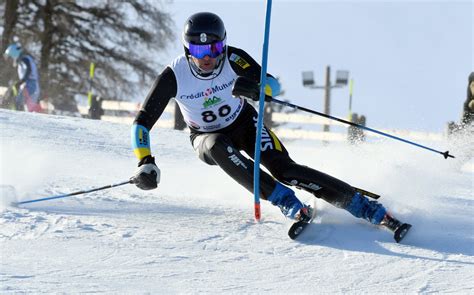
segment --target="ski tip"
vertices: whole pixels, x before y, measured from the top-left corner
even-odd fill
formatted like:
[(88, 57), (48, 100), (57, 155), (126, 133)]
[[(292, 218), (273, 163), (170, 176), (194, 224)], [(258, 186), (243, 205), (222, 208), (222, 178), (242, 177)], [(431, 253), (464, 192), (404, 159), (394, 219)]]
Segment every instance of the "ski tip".
[(294, 240), (302, 233), (305, 228), (309, 223), (301, 221), (297, 221), (299, 222), (295, 222), (290, 228), (288, 232), (289, 237), (293, 240)]
[(396, 230), (394, 233), (394, 238), (397, 243), (398, 243), (403, 240), (403, 239), (406, 235), (412, 226), (412, 225), (405, 223), (398, 228)]

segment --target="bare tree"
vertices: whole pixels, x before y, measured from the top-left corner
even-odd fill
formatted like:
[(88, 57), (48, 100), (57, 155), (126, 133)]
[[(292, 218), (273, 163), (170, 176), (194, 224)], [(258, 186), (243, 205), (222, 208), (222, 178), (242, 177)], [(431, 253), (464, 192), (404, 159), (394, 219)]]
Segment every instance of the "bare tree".
[(28, 49), (40, 62), (39, 67), (43, 92), (48, 96), (55, 106), (65, 109), (75, 107), (73, 96), (78, 93), (86, 93), (88, 86), (89, 65), (91, 61), (96, 64), (97, 72), (94, 78), (94, 91), (103, 97), (126, 99), (133, 95), (152, 80), (162, 65), (157, 57), (174, 38), (171, 16), (163, 11), (161, 3), (153, 0), (136, 0), (122, 1), (104, 0), (100, 1), (60, 0), (5, 0), (8, 1), (20, 1), (17, 10), (18, 15), (13, 31), (25, 44)]
[[(0, 48), (2, 55), (6, 49), (10, 42), (13, 38), (14, 30), (15, 25), (17, 21), (18, 15), (17, 11), (19, 3), (19, 0), (0, 0), (0, 13), (3, 17), (3, 30)], [(15, 72), (11, 66), (12, 65), (7, 65), (6, 61), (2, 59), (0, 62), (0, 85), (7, 85), (10, 76), (14, 74)]]

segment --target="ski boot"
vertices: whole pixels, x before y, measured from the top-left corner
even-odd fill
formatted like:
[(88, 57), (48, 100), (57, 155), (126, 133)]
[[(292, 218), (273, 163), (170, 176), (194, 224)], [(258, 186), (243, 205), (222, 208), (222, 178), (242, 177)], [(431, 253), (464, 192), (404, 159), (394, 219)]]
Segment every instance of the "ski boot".
[(380, 224), (381, 225), (387, 228), (393, 232), (394, 232), (394, 238), (398, 244), (404, 237), (405, 237), (406, 233), (410, 230), (411, 226), (410, 224), (404, 223), (401, 222), (387, 213), (384, 217)]
[(273, 205), (278, 206), (283, 214), (288, 218), (292, 219), (293, 223), (290, 227), (288, 234), (291, 239), (296, 239), (311, 222), (315, 215), (315, 209), (308, 205), (303, 204), (295, 195), (295, 193), (290, 189), (277, 182), (276, 186), (272, 193), (268, 198), (268, 199)]
[(367, 197), (363, 195), (358, 192), (356, 192), (352, 198), (350, 203), (345, 209), (354, 216), (360, 218), (367, 220), (371, 223), (376, 225), (380, 224), (386, 214), (386, 210), (383, 205), (375, 201), (370, 201)]
[(373, 224), (378, 225), (384, 226), (390, 230), (394, 233), (394, 238), (397, 243), (401, 241), (411, 227), (411, 224), (402, 223), (388, 214), (384, 206), (376, 201), (371, 201), (366, 197), (362, 195), (358, 192), (356, 192), (346, 210), (356, 217), (365, 219)]
[(301, 219), (307, 219), (307, 216), (311, 216), (311, 212), (308, 212), (308, 208), (296, 197), (294, 191), (288, 188), (277, 182), (277, 184), (274, 190), (268, 199), (272, 204), (280, 208), (281, 212), (287, 217), (296, 221), (298, 221)]

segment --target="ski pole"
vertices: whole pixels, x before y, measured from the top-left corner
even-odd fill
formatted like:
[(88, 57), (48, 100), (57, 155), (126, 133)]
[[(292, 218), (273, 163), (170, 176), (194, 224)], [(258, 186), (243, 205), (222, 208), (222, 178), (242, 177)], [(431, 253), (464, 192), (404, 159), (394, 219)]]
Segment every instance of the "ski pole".
[(455, 158), (454, 156), (449, 154), (449, 151), (443, 152), (434, 149), (402, 138), (380, 131), (361, 125), (348, 121), (335, 117), (319, 112), (306, 108), (293, 104), (283, 101), (267, 96), (266, 100), (299, 110), (307, 112), (327, 118), (346, 124), (362, 129), (384, 136), (397, 140), (419, 147), (439, 154), (443, 155), (446, 160), (448, 157)]
[(130, 184), (134, 182), (133, 177), (132, 179), (122, 182), (114, 184), (108, 185), (102, 187), (79, 191), (67, 194), (65, 194), (53, 196), (25, 201), (14, 203), (17, 205), (44, 201), (62, 198), (78, 195), (84, 194), (97, 191), (111, 188), (121, 186), (126, 184)]

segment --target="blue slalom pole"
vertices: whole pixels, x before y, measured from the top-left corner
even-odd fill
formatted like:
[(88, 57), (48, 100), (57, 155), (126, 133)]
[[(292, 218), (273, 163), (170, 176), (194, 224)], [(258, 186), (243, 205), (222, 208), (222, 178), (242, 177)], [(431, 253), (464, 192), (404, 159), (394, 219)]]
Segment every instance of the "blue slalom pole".
[(259, 107), (257, 124), (256, 131), (256, 135), (255, 150), (254, 159), (255, 163), (254, 168), (254, 200), (255, 218), (258, 222), (261, 217), (259, 190), (260, 166), (261, 140), (261, 136), (263, 125), (265, 94), (266, 77), (267, 67), (268, 48), (270, 27), (271, 11), (272, 0), (267, 0), (265, 27), (263, 47), (262, 54), (262, 64), (260, 80), (260, 90)]
[(301, 110), (307, 112), (324, 117), (330, 119), (346, 124), (362, 129), (384, 136), (397, 140), (419, 147), (433, 152), (441, 154), (446, 160), (448, 157), (455, 158), (453, 155), (449, 154), (449, 151), (442, 152), (426, 146), (398, 137), (378, 130), (374, 129), (361, 125), (348, 121), (335, 117), (319, 112), (306, 108), (273, 98), (270, 98), (269, 101), (276, 103), (293, 108), (297, 110)]
[(17, 205), (44, 201), (62, 198), (93, 192), (110, 188), (121, 186), (127, 184), (133, 183), (133, 179), (130, 179), (130, 180), (118, 183), (96, 188), (74, 192), (72, 193), (59, 195), (42, 198), (19, 202), (15, 203)]

